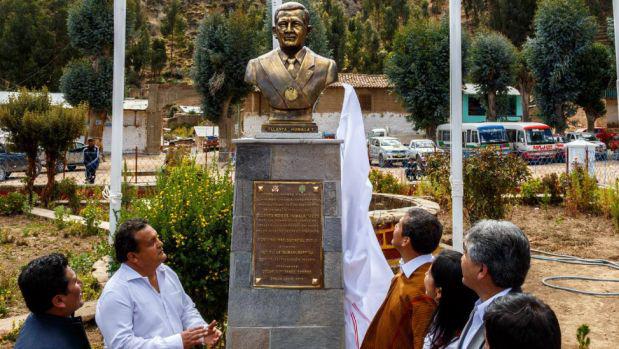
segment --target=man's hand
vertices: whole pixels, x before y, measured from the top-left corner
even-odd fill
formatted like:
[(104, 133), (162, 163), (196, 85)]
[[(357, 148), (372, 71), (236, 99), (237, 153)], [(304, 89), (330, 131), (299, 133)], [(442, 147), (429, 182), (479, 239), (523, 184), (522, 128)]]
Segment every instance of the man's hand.
[(204, 339), (204, 344), (205, 344), (209, 347), (211, 347), (217, 343), (217, 342), (220, 338), (222, 334), (220, 330), (215, 327), (217, 323), (214, 319), (209, 325), (207, 329), (207, 333)]
[(182, 340), (184, 349), (188, 349), (193, 347), (197, 345), (203, 345), (205, 336), (207, 336), (208, 332), (207, 328), (200, 326), (202, 327), (197, 327), (189, 329), (181, 333)]

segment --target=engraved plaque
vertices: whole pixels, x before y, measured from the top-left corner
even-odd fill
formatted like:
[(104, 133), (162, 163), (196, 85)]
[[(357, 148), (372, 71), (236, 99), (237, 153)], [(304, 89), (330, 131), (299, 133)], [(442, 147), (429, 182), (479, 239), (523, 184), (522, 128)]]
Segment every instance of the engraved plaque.
[(289, 288), (323, 288), (323, 280), (322, 228), (323, 224), (322, 206), (323, 182), (261, 181), (255, 181), (253, 188), (253, 268), (254, 272), (253, 283), (254, 287)]

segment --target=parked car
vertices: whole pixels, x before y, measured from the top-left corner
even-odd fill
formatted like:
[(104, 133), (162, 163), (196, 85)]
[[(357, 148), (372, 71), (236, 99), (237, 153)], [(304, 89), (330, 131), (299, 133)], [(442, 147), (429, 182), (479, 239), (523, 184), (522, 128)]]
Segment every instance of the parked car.
[(207, 152), (213, 150), (219, 150), (219, 141), (218, 136), (208, 136), (204, 139), (203, 146), (203, 152)]
[(402, 163), (408, 159), (408, 148), (401, 144), (399, 140), (393, 137), (374, 137), (369, 140), (369, 148), (370, 164), (373, 161), (378, 161), (379, 166), (382, 167), (388, 166), (393, 163), (398, 162)]
[(425, 160), (426, 156), (431, 153), (442, 152), (442, 150), (437, 147), (433, 140), (425, 139), (418, 139), (416, 140), (411, 140), (408, 151), (408, 157), (416, 159), (417, 161), (421, 160)]
[(368, 141), (370, 138), (379, 137), (387, 137), (388, 135), (388, 133), (386, 129), (384, 128), (376, 128), (371, 130), (370, 130), (367, 135)]
[[(70, 171), (74, 171), (78, 166), (84, 166), (83, 161), (83, 151), (86, 146), (83, 142), (75, 141), (71, 147), (66, 153), (66, 157), (62, 159), (58, 159), (56, 163), (56, 173), (64, 171), (66, 164), (66, 169)], [(39, 161), (46, 166), (45, 154), (42, 151), (39, 156)]]
[(610, 140), (608, 145), (610, 150), (611, 149), (614, 153), (615, 152), (619, 151), (619, 135), (616, 135)]
[[(593, 133), (596, 138), (602, 142), (608, 145), (608, 143), (616, 134), (616, 133), (608, 131), (608, 129), (604, 127), (594, 127)], [(587, 133), (587, 129), (579, 129), (581, 130), (577, 130), (577, 132)]]
[(594, 134), (587, 132), (570, 132), (565, 135), (566, 142), (571, 142), (577, 140), (584, 140), (591, 143), (595, 144), (595, 152), (596, 160), (606, 160), (608, 156), (607, 155), (606, 150), (607, 148), (605, 144), (597, 139)]
[[(18, 172), (25, 172), (28, 167), (28, 160), (26, 154), (24, 153), (11, 152), (7, 150), (6, 145), (0, 143), (0, 181), (7, 180), (11, 173)], [(40, 161), (36, 160), (36, 172), (37, 174), (41, 172), (42, 168)]]

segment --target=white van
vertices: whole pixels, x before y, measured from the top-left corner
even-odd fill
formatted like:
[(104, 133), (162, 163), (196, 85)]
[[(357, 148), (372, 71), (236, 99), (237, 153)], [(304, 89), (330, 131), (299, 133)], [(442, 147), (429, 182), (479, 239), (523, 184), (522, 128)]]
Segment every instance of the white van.
[[(485, 122), (487, 123), (462, 123), (462, 139), (464, 155), (465, 157), (469, 155), (477, 149), (489, 146), (497, 147), (504, 154), (511, 152), (507, 139), (504, 126), (499, 123)], [(437, 127), (437, 142), (440, 149), (449, 150), (451, 142), (451, 124), (442, 124)]]
[(518, 154), (525, 160), (534, 162), (538, 162), (544, 160), (549, 161), (557, 159), (559, 149), (553, 136), (551, 128), (546, 124), (534, 122), (503, 122), (502, 125), (506, 128), (507, 137), (512, 148)]

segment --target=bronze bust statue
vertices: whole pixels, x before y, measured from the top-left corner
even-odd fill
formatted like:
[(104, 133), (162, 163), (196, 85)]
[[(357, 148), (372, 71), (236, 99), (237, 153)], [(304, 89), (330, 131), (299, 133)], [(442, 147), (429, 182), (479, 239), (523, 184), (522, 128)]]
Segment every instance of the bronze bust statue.
[(309, 24), (309, 12), (302, 4), (295, 2), (288, 2), (283, 4), (276, 10), (274, 18), (273, 35), (277, 37), (280, 47), (249, 61), (246, 71), (245, 81), (257, 86), (269, 101), (271, 112), (268, 122), (262, 126), (262, 132), (302, 133), (317, 132), (317, 127), (312, 118), (312, 109), (322, 91), (330, 84), (337, 81), (337, 67), (334, 61), (316, 54), (304, 46), (306, 38), (312, 28)]

